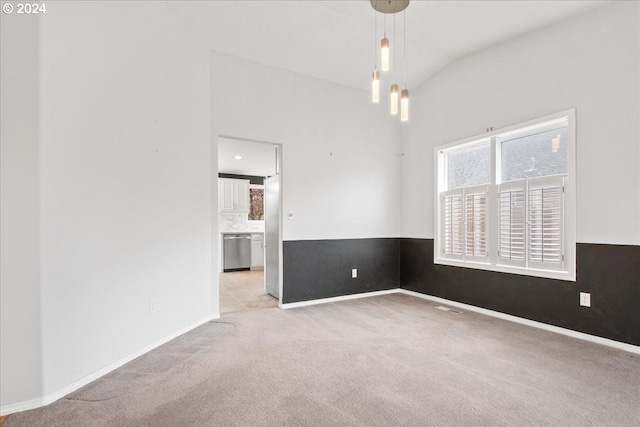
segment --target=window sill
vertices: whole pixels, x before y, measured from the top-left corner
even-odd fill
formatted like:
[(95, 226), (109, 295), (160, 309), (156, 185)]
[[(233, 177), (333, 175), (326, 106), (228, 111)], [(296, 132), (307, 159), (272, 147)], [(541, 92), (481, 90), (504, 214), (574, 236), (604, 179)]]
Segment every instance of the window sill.
[(495, 265), (487, 263), (468, 261), (463, 261), (440, 258), (434, 258), (434, 264), (482, 270), (528, 276), (576, 282), (575, 268), (573, 272), (545, 270), (502, 265)]

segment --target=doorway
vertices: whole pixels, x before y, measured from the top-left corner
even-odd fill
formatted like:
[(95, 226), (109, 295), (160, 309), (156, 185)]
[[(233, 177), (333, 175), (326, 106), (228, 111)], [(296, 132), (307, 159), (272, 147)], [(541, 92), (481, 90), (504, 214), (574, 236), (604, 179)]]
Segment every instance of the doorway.
[(218, 135), (218, 221), (220, 238), (219, 277), (219, 307), (221, 315), (233, 312), (274, 307), (279, 306), (282, 286), (282, 191), (281, 187), (282, 149), (281, 144), (223, 135)]

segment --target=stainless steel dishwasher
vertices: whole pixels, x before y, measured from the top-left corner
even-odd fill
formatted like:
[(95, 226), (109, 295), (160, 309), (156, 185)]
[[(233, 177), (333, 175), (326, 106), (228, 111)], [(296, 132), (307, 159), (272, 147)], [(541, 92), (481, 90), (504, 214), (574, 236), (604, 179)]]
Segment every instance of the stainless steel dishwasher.
[(224, 265), (223, 270), (224, 272), (241, 270), (249, 270), (251, 265), (251, 234), (223, 234), (224, 256)]

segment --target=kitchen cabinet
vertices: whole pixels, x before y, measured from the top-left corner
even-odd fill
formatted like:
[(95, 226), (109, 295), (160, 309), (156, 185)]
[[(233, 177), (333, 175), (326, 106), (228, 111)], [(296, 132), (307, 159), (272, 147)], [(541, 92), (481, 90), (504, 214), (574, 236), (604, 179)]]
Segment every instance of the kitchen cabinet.
[(261, 233), (255, 233), (251, 235), (251, 269), (260, 269), (264, 268), (264, 235)]
[(219, 211), (225, 213), (249, 213), (249, 180), (219, 178)]

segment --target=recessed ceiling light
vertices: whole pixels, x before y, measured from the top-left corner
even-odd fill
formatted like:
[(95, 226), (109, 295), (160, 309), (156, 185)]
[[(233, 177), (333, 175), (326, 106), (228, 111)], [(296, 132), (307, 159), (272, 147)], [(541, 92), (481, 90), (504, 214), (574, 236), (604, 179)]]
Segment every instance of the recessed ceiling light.
[(237, 154), (234, 158), (237, 160), (241, 160), (242, 158), (242, 156), (238, 155)]

